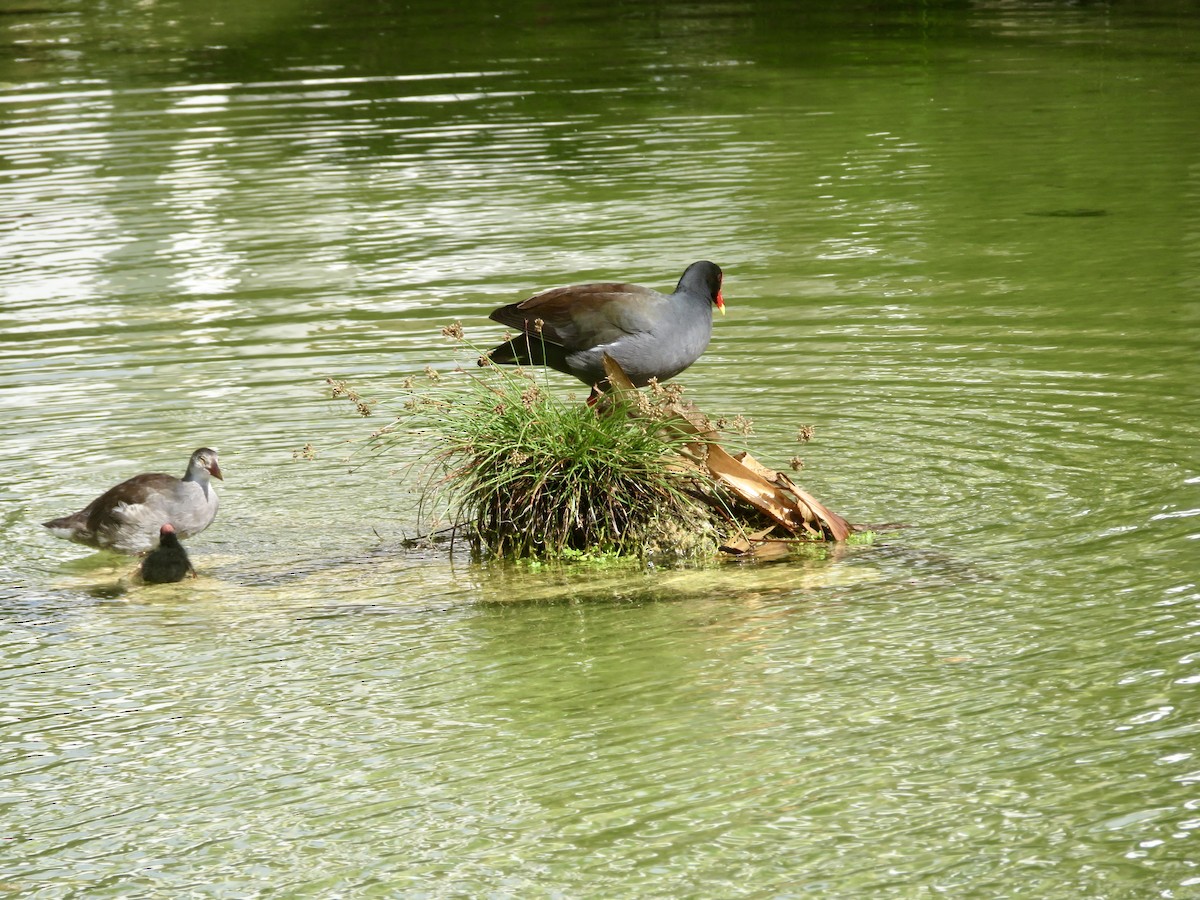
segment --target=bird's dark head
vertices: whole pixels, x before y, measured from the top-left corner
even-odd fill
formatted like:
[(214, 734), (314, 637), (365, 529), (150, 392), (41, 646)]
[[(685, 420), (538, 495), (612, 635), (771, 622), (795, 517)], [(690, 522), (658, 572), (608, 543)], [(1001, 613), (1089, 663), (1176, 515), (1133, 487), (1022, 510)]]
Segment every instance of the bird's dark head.
[(683, 274), (676, 289), (677, 292), (684, 291), (706, 297), (724, 314), (725, 306), (722, 294), (723, 273), (720, 267), (713, 263), (705, 260), (696, 262), (690, 265)]
[(179, 539), (179, 535), (175, 533), (175, 526), (169, 522), (164, 522), (158, 529), (158, 546), (165, 547), (173, 551), (175, 547), (184, 548), (184, 545), (180, 544)]
[(181, 546), (174, 526), (170, 523), (164, 523), (159, 530), (159, 547), (172, 548)]

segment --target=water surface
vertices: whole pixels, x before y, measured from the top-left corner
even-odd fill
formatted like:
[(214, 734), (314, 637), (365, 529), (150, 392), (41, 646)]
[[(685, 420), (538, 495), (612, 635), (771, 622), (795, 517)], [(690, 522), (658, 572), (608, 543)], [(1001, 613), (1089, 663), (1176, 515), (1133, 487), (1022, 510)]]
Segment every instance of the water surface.
[[(281, 0), (254, 4), (45, 4), (0, 15), (0, 669), (0, 879), (28, 896), (887, 896), (1190, 897), (1200, 892), (1198, 495), (1200, 430), (1200, 20), (1184, 5), (878, 4), (841, 12), (753, 2), (488, 8), (377, 4), (363, 11)], [(680, 379), (706, 410), (753, 417), (755, 454), (776, 466), (802, 455), (801, 483), (851, 521), (907, 523), (871, 544), (776, 564), (693, 570), (512, 567), (399, 546), (420, 527), (405, 464), (432, 452), (417, 439), (375, 464), (345, 460), (378, 423), (329, 400), (325, 378), (349, 379), (386, 412), (404, 376), (473, 361), (440, 334), (455, 319), (480, 346), (499, 336), (487, 312), (547, 286), (615, 277), (667, 288), (701, 257), (724, 266), (729, 315), (718, 321), (710, 351)], [(129, 561), (54, 540), (39, 525), (140, 470), (177, 472), (197, 445), (220, 447), (226, 477), (217, 524), (187, 544), (203, 577), (185, 585), (129, 587)]]

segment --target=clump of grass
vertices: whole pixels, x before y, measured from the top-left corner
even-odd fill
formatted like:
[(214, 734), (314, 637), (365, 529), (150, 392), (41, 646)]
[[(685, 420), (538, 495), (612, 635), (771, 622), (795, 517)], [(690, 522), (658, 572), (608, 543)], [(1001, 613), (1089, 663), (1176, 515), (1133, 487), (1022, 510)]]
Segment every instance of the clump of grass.
[[(448, 509), (453, 525), (480, 551), (503, 558), (656, 555), (694, 557), (714, 554), (719, 542), (713, 510), (697, 492), (697, 470), (682, 463), (691, 436), (676, 416), (643, 394), (611, 395), (595, 407), (573, 398), (562, 399), (543, 389), (530, 370), (485, 366), (477, 375), (459, 371), (455, 377), (426, 372), (426, 379), (406, 379), (403, 408), (395, 420), (372, 433), (370, 446), (379, 454), (420, 434), (435, 449), (421, 486), (422, 510)], [(364, 416), (365, 401), (344, 383), (329, 381), (333, 395), (350, 400)]]
[(686, 530), (709, 531), (709, 509), (691, 494), (693, 479), (678, 463), (689, 436), (668, 419), (631, 416), (630, 401), (617, 397), (600, 409), (556, 399), (523, 372), (481, 379), (470, 401), (445, 408), (439, 429), (445, 443), (441, 454), (447, 473), (437, 489), (447, 491), (476, 541), (495, 554), (505, 556), (561, 556), (579, 552), (622, 555), (641, 554), (657, 544), (663, 520), (686, 524)]

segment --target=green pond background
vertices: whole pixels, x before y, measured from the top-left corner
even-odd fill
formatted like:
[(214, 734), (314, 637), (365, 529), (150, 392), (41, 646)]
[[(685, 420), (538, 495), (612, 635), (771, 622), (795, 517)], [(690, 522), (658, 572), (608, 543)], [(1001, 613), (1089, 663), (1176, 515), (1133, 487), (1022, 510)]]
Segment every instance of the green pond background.
[[(1200, 9), (1186, 2), (789, 4), (760, 2), (357, 3), (48, 0), (0, 7), (0, 896), (35, 897), (1200, 897)], [(437, 451), (417, 435), (380, 460), (347, 457), (386, 416), (403, 378), (432, 366), (451, 384), (472, 356), (440, 335), (456, 319), (479, 346), (500, 335), (486, 313), (551, 285), (616, 278), (670, 288), (688, 263), (706, 257), (724, 266), (727, 307), (707, 354), (679, 379), (706, 411), (753, 418), (752, 450), (771, 465), (802, 455), (801, 484), (851, 521), (905, 523), (871, 543), (781, 562), (692, 569), (510, 566), (399, 546), (419, 529), (410, 466)], [(188, 547), (202, 577), (179, 586), (129, 586), (130, 561), (56, 540), (39, 526), (139, 471), (181, 472), (200, 445), (221, 449), (223, 511)], [(347, 379), (381, 405), (372, 420), (329, 398), (326, 377)], [(582, 386), (551, 373), (552, 390), (582, 396)]]

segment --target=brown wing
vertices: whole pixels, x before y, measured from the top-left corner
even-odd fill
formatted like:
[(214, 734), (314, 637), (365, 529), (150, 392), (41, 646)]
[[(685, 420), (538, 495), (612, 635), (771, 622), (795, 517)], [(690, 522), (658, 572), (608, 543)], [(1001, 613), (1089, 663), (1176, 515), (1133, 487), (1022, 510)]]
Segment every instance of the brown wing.
[(117, 513), (121, 506), (135, 506), (145, 504), (150, 497), (166, 491), (172, 490), (179, 481), (175, 476), (159, 473), (148, 473), (136, 476), (113, 487), (97, 498), (82, 512), (86, 515), (88, 529), (94, 532), (113, 517), (128, 518)]
[(596, 283), (552, 289), (523, 301), (496, 309), (490, 316), (494, 321), (537, 335), (535, 321), (542, 321), (540, 336), (545, 340), (572, 350), (588, 349), (615, 341), (623, 336), (648, 330), (652, 324), (651, 312), (667, 298), (653, 290), (637, 285), (621, 283)]

